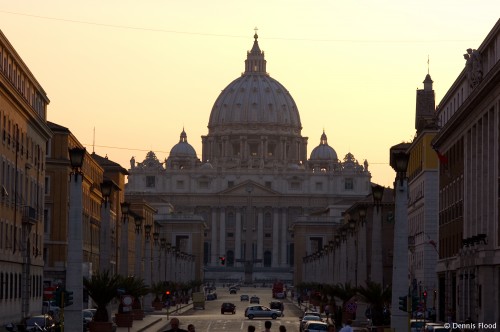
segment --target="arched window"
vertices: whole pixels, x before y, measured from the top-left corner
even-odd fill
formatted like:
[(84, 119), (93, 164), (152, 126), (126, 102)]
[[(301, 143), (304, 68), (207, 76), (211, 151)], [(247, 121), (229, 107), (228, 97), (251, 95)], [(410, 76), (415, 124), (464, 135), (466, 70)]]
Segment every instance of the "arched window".
[(228, 229), (234, 229), (235, 227), (235, 213), (233, 211), (229, 211), (227, 214), (227, 223), (226, 225)]
[(272, 263), (272, 253), (269, 251), (265, 251), (264, 254), (264, 267), (270, 267)]
[(266, 212), (264, 215), (264, 228), (270, 229), (271, 227), (272, 229), (272, 216), (271, 212)]

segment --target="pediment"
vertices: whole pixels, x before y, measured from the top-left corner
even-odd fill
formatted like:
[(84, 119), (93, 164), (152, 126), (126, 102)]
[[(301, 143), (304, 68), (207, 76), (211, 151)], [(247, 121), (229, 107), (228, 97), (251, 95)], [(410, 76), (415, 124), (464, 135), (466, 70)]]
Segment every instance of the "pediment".
[(221, 195), (234, 195), (245, 196), (250, 194), (253, 196), (275, 196), (281, 194), (256, 182), (248, 180), (241, 183), (237, 184), (218, 193)]

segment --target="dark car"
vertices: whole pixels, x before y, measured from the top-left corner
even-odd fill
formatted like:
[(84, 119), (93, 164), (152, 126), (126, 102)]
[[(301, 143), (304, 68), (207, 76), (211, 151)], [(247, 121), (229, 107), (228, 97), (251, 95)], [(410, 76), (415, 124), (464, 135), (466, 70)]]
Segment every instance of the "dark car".
[(279, 301), (272, 301), (271, 303), (270, 301), (269, 307), (272, 309), (280, 310), (282, 313), (283, 316), (284, 306), (283, 302)]
[(223, 314), (227, 312), (232, 313), (230, 314), (235, 314), (235, 310), (236, 306), (232, 303), (222, 303), (221, 308), (221, 314)]
[(249, 301), (249, 296), (245, 294), (244, 294), (240, 296), (240, 301)]
[(259, 304), (260, 302), (260, 301), (259, 297), (258, 297), (254, 295), (254, 296), (251, 297), (249, 302), (252, 303), (254, 303)]
[(45, 315), (38, 315), (27, 318), (25, 322), (25, 331), (31, 332), (32, 331), (40, 331), (39, 327), (47, 331), (53, 332), (56, 328), (56, 325), (52, 317), (49, 315), (43, 314)]
[(210, 300), (209, 301), (217, 299), (217, 297), (216, 293), (210, 293), (206, 295), (206, 300)]
[(235, 288), (229, 288), (229, 293), (232, 294), (236, 294), (237, 293), (237, 289)]

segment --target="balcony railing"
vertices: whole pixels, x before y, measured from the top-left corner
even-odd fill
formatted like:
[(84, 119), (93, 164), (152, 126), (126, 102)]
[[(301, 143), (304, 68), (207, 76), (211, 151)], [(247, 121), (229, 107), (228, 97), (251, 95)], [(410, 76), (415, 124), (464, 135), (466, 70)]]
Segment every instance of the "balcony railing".
[(23, 213), (22, 214), (22, 221), (23, 223), (36, 224), (38, 221), (38, 215), (36, 209), (30, 206), (24, 206), (22, 209)]

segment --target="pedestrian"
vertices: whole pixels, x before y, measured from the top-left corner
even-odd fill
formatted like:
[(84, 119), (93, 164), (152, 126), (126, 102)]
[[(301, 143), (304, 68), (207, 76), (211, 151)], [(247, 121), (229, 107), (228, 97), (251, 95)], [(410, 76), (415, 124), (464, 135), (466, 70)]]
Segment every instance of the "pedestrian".
[(284, 325), (280, 325), (279, 328), (279, 332), (286, 332), (287, 331), (285, 326)]
[(350, 319), (348, 319), (344, 325), (340, 330), (339, 332), (353, 332), (353, 330), (351, 326), (352, 324), (352, 320)]
[(187, 327), (187, 331), (190, 332), (195, 332), (195, 326), (193, 324), (189, 324)]
[(169, 330), (163, 331), (166, 332), (189, 332), (183, 329), (179, 328), (180, 322), (178, 318), (175, 317), (171, 319), (169, 324), (171, 328)]
[(327, 331), (330, 332), (336, 332), (336, 330), (335, 325), (331, 324), (329, 324), (327, 328), (328, 328)]
[(265, 325), (265, 330), (262, 332), (271, 332), (271, 328), (272, 324), (271, 321), (265, 321), (264, 327)]
[(247, 329), (247, 332), (255, 332), (256, 328), (255, 326), (251, 325), (249, 325)]

